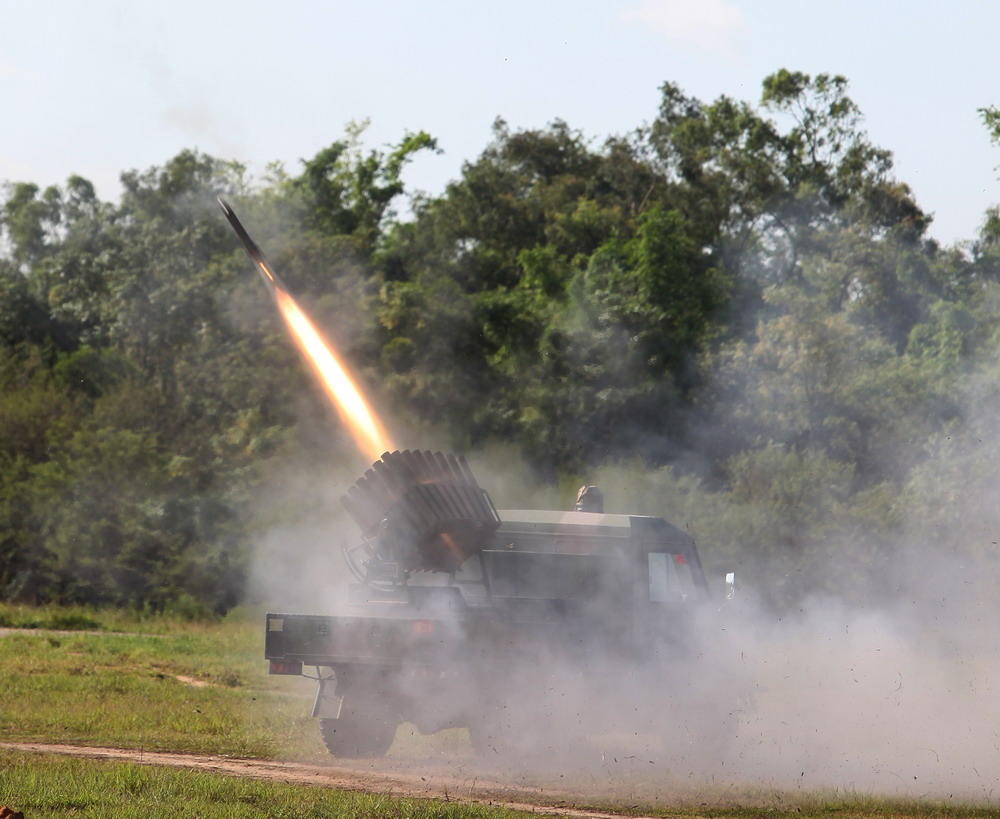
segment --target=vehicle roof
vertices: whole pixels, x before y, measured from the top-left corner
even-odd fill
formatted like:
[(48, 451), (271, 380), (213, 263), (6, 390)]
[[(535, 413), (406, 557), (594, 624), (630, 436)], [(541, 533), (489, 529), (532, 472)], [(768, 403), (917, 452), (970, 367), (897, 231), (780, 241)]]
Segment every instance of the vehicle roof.
[(693, 537), (662, 518), (646, 516), (553, 510), (517, 510), (497, 510), (501, 522), (497, 535), (517, 533), (535, 535), (553, 535), (608, 538), (679, 545), (689, 547), (693, 544)]

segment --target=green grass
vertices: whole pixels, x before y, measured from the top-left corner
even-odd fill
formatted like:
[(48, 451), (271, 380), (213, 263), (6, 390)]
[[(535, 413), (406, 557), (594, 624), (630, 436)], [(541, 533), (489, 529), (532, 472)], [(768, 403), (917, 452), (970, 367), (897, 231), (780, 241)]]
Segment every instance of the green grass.
[(120, 819), (175, 819), (180, 816), (207, 819), (257, 819), (351, 817), (454, 817), (492, 819), (538, 816), (489, 806), (456, 804), (424, 799), (400, 799), (384, 795), (337, 791), (333, 789), (276, 783), (211, 773), (116, 762), (102, 762), (39, 754), (27, 754), (0, 750), (0, 802), (23, 812), (28, 819), (46, 819), (60, 817), (116, 817)]
[(40, 631), (41, 626), (0, 636), (0, 735), (9, 741), (36, 741), (104, 745), (134, 749), (187, 751), (247, 757), (317, 758), (323, 755), (314, 722), (308, 716), (313, 686), (301, 678), (282, 681), (268, 677), (261, 647), (262, 618), (237, 617), (215, 623), (192, 623), (161, 618), (127, 618), (120, 613), (39, 611), (35, 613), (0, 605), (0, 622), (87, 623), (87, 631)]
[[(0, 749), (0, 802), (23, 812), (28, 819), (67, 817), (115, 817), (119, 819), (173, 819), (177, 816), (228, 819), (364, 817), (408, 818), (453, 817), (457, 819), (520, 819), (539, 815), (487, 805), (476, 805), (340, 791), (329, 788), (269, 782), (220, 774), (118, 762), (86, 760), (43, 754), (28, 754)], [(665, 808), (634, 805), (622, 812), (660, 816), (727, 819), (809, 819), (837, 819), (937, 817), (976, 819), (996, 816), (996, 809), (926, 802), (886, 800), (831, 794), (788, 800), (766, 800), (754, 805), (722, 807), (703, 804)]]
[[(183, 630), (191, 625), (191, 621), (183, 618), (121, 609), (97, 609), (79, 606), (48, 606), (38, 607), (0, 603), (0, 628), (71, 630), (98, 630), (140, 632), (151, 634), (167, 633)], [(244, 612), (235, 614), (237, 618), (247, 616)]]

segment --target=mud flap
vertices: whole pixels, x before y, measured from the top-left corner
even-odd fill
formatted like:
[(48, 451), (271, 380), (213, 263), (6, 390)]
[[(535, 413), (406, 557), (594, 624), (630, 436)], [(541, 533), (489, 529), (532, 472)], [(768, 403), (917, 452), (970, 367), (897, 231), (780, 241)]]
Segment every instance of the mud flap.
[(335, 694), (336, 676), (324, 677), (320, 675), (318, 679), (318, 688), (311, 717), (317, 718), (339, 719), (344, 698)]

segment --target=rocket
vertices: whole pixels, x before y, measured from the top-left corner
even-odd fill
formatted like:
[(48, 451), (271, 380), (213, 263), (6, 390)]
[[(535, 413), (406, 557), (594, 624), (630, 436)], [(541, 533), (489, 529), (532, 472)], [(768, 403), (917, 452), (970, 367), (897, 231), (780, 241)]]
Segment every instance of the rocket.
[(231, 207), (220, 195), (218, 201), (227, 219), (242, 243), (248, 255), (261, 274), (273, 295), (276, 288), (288, 294), (288, 289), (280, 278), (272, 269), (261, 251), (244, 228)]

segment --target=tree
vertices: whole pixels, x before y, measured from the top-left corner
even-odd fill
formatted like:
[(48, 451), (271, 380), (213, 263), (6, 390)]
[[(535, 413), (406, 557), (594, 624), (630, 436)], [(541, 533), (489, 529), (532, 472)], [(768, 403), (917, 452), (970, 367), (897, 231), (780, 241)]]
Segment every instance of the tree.
[(353, 237), (360, 251), (370, 252), (377, 244), (383, 220), (391, 214), (390, 205), (404, 190), (401, 174), (414, 155), (423, 150), (437, 150), (437, 141), (425, 132), (409, 133), (387, 154), (373, 149), (364, 155), (360, 146), (361, 136), (368, 125), (367, 121), (348, 126), (347, 139), (333, 143), (303, 163), (304, 171), (290, 183), (302, 197), (304, 220), (309, 227), (325, 235)]
[(891, 178), (892, 160), (890, 152), (873, 146), (861, 128), (861, 111), (847, 95), (847, 81), (842, 77), (823, 74), (815, 76), (781, 70), (764, 79), (761, 103), (765, 112), (775, 112), (791, 122), (787, 131), (746, 104), (723, 97), (709, 105), (684, 95), (676, 85), (664, 84), (660, 112), (649, 131), (649, 141), (666, 174), (678, 182), (678, 209), (697, 227), (703, 244), (716, 248), (727, 272), (736, 277), (745, 273), (762, 284), (781, 283), (799, 274), (799, 259), (810, 251), (816, 232), (832, 226), (860, 228), (873, 238), (891, 234), (911, 242), (919, 239), (929, 220), (917, 207), (908, 188)]
[(22, 272), (42, 258), (49, 248), (53, 234), (60, 220), (60, 191), (52, 185), (41, 193), (37, 185), (30, 183), (18, 183), (8, 187), (8, 195), (0, 212), (0, 223), (10, 248), (11, 258)]

